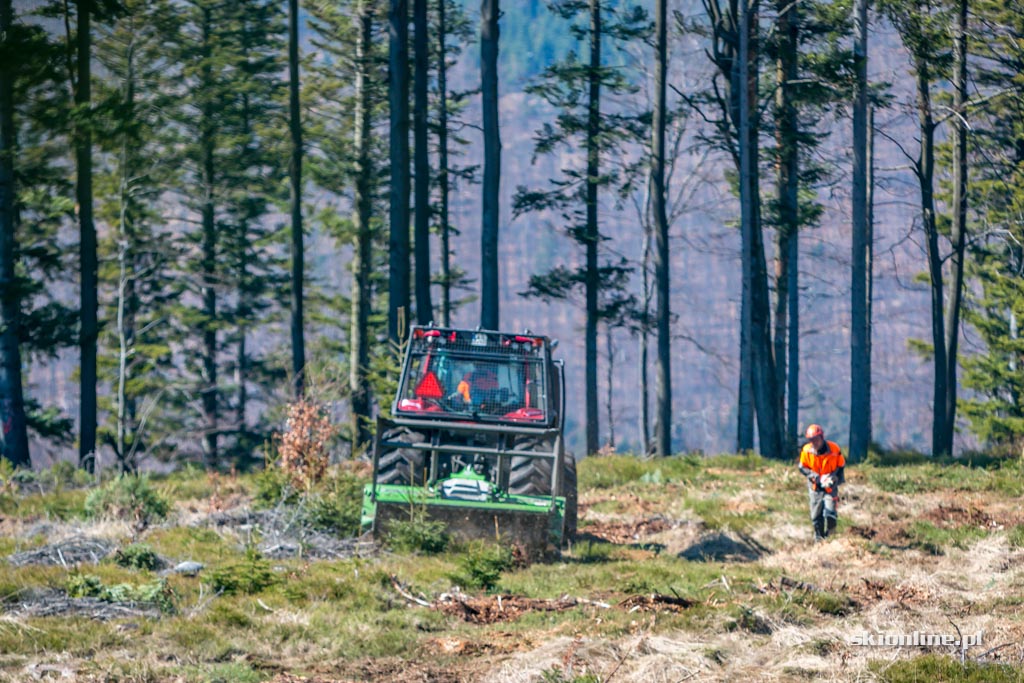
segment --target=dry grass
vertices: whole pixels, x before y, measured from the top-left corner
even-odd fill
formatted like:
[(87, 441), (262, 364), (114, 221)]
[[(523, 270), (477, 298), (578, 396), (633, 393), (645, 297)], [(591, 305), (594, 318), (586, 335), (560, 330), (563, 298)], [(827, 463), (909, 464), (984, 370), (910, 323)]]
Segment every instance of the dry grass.
[[(852, 634), (983, 633), (983, 646), (967, 652), (968, 659), (994, 648), (984, 659), (1019, 664), (1024, 653), (1024, 550), (1008, 540), (1022, 516), (1018, 500), (1008, 494), (951, 487), (908, 492), (879, 490), (871, 470), (853, 470), (843, 493), (839, 536), (813, 545), (802, 479), (790, 467), (748, 459), (721, 459), (702, 470), (694, 459), (638, 462), (610, 456), (581, 463), (581, 542), (559, 562), (511, 569), (502, 573), (497, 592), (512, 596), (515, 616), (471, 624), (457, 614), (415, 605), (393, 589), (389, 576), (398, 575), (408, 593), (442, 605), (460, 564), (457, 553), (431, 557), (389, 553), (334, 561), (306, 557), (269, 560), (277, 582), (257, 594), (217, 595), (210, 590), (210, 572), (241, 563), (246, 545), (262, 547), (273, 539), (270, 511), (254, 512), (247, 479), (218, 482), (198, 477), (165, 483), (168, 490), (182, 492), (168, 521), (142, 532), (140, 539), (172, 559), (196, 559), (208, 565), (197, 577), (170, 577), (178, 613), (98, 622), (78, 617), (18, 617), (16, 596), (37, 590), (59, 591), (72, 571), (93, 571), (107, 583), (151, 581), (153, 575), (102, 563), (78, 568), (0, 566), (0, 681), (46, 680), (205, 683), (216, 680), (291, 683), (383, 682), (412, 680), (520, 683), (598, 680), (615, 682), (775, 680), (882, 681), (889, 662), (918, 662), (924, 654), (960, 655), (942, 648), (857, 646)], [(128, 523), (54, 519), (33, 514), (3, 518), (4, 554), (83, 536), (124, 544), (136, 533)], [(691, 605), (679, 610), (642, 610), (654, 594), (684, 598)], [(566, 597), (585, 599), (560, 610), (544, 609)], [(469, 596), (494, 609), (496, 598), (479, 593)], [(613, 483), (617, 472), (629, 474), (620, 486)], [(290, 510), (282, 506), (274, 519), (285, 520)]]

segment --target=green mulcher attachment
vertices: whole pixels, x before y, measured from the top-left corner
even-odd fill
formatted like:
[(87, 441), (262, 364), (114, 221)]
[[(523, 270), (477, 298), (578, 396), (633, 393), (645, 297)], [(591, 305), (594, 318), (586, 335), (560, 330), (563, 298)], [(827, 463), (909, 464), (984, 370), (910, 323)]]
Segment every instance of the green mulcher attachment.
[(565, 452), (562, 434), (564, 413), (562, 363), (550, 360), (551, 343), (542, 336), (414, 326), (407, 349), (392, 419), (379, 418), (373, 452), (373, 481), (365, 487), (361, 525), (381, 538), (395, 520), (409, 520), (418, 514), (429, 520), (443, 521), (451, 537), (462, 540), (482, 539), (517, 546), (530, 560), (548, 556), (575, 539), (577, 513), (575, 460)]

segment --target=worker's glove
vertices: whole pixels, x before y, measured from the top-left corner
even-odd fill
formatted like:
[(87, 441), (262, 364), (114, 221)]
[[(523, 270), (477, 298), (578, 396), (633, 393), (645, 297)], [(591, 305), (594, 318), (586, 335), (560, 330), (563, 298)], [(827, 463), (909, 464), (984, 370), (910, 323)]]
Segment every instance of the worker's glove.
[(820, 486), (824, 488), (830, 488), (833, 484), (833, 477), (830, 475), (826, 475), (820, 478)]

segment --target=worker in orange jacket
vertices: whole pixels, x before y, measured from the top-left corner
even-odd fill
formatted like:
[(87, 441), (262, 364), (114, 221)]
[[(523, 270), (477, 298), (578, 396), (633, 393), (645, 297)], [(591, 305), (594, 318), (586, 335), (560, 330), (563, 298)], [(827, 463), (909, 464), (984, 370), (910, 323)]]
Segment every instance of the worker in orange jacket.
[(829, 536), (836, 528), (839, 486), (845, 482), (844, 474), (845, 460), (840, 448), (836, 443), (826, 440), (822, 427), (817, 424), (811, 424), (807, 429), (805, 435), (808, 442), (803, 448), (800, 455), (799, 470), (806, 478), (808, 483), (811, 521), (814, 527), (815, 541), (820, 541)]

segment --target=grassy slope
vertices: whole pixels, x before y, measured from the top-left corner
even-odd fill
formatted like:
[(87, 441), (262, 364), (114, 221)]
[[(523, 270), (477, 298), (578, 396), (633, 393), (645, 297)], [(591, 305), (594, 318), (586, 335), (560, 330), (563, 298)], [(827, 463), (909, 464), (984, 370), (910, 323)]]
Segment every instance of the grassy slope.
[[(246, 561), (245, 544), (253, 539), (253, 529), (198, 525), (212, 510), (250, 506), (257, 484), (249, 477), (211, 479), (193, 471), (155, 483), (175, 504), (169, 520), (141, 531), (136, 538), (171, 560), (198, 559), (208, 566), (198, 578), (170, 577), (175, 613), (155, 620), (141, 617), (99, 622), (69, 617), (23, 618), (9, 611), (0, 616), (0, 681), (64, 675), (64, 680), (141, 681), (347, 681), (352, 680), (619, 681), (776, 679), (887, 680), (1024, 680), (1024, 669), (1004, 666), (1020, 660), (1024, 639), (1024, 512), (1020, 507), (1024, 479), (1019, 462), (995, 469), (928, 465), (850, 468), (838, 538), (817, 546), (810, 543), (803, 482), (793, 467), (749, 457), (675, 458), (651, 462), (616, 456), (580, 462), (581, 539), (560, 561), (503, 571), (493, 593), (551, 600), (567, 595), (613, 605), (610, 609), (590, 604), (562, 611), (532, 611), (512, 620), (480, 625), (406, 602), (392, 586), (391, 576), (428, 601), (452, 590), (454, 576), (466, 574), (465, 550), (431, 555), (385, 552), (375, 557), (337, 561)], [(105, 537), (124, 546), (134, 533), (130, 522), (84, 520), (83, 490), (37, 494), (0, 493), (0, 554), (5, 555), (77, 534)], [(105, 562), (76, 568), (0, 566), (0, 598), (8, 610), (37, 587), (64, 590), (74, 575), (93, 574), (106, 585), (146, 585), (158, 580), (152, 573)], [(956, 627), (966, 634), (983, 631), (983, 646), (968, 651), (964, 666), (944, 648), (870, 648), (850, 643), (856, 633), (952, 633)], [(213, 577), (234, 567), (234, 573), (261, 573), (268, 585), (254, 593), (212, 596)], [(680, 611), (623, 608), (619, 602), (652, 593), (688, 598), (695, 604)], [(351, 497), (352, 485), (333, 488)]]

